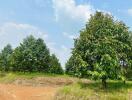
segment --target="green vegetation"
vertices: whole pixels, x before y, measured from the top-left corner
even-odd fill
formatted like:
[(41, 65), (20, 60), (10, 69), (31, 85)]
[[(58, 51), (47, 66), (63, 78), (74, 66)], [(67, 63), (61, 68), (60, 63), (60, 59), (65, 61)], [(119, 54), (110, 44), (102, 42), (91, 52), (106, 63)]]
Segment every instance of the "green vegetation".
[(95, 80), (97, 80), (101, 79), (102, 81), (102, 85), (105, 89), (107, 86), (106, 81), (109, 79), (117, 80), (120, 79), (124, 81), (124, 84), (127, 77), (126, 77), (128, 72), (131, 72), (132, 68), (132, 44), (131, 33), (128, 28), (123, 22), (119, 21), (115, 21), (111, 15), (100, 12), (96, 12), (96, 14), (91, 16), (90, 20), (89, 20), (84, 29), (80, 31), (80, 35), (79, 38), (75, 39), (74, 46), (72, 50), (72, 55), (66, 64), (66, 73), (72, 75), (74, 75), (78, 77), (84, 77), (91, 78)]
[(24, 39), (22, 43), (18, 47), (13, 50), (9, 44), (3, 49), (0, 55), (0, 70), (3, 71), (8, 72), (6, 71), (21, 72), (39, 72), (50, 73), (59, 74), (63, 74), (63, 70), (60, 63), (55, 54), (50, 54), (49, 50), (44, 42), (41, 38), (35, 39), (32, 35)]
[(0, 70), (5, 71), (9, 71), (11, 66), (10, 63), (10, 57), (13, 51), (11, 45), (9, 43), (7, 46), (6, 45), (2, 51), (1, 50), (0, 57)]
[[(80, 31), (80, 36), (74, 40), (74, 47), (72, 50), (72, 54), (66, 64), (66, 68), (65, 73), (72, 76), (79, 77), (72, 85), (62, 87), (56, 96), (56, 100), (86, 100), (91, 99), (98, 100), (126, 100), (132, 98), (132, 82), (129, 80), (132, 79), (132, 33), (129, 29), (123, 22), (115, 20), (111, 15), (100, 12), (96, 12), (94, 16), (93, 14), (90, 19), (87, 23), (85, 28)], [(9, 44), (1, 51), (0, 56), (0, 71), (2, 72), (0, 75), (0, 82), (6, 83), (13, 81), (18, 78), (24, 78), (29, 79), (42, 76), (41, 77), (46, 76), (50, 78), (51, 76), (55, 77), (66, 78), (70, 78), (69, 76), (65, 75), (60, 63), (58, 59), (55, 54), (50, 54), (50, 50), (47, 47), (44, 41), (40, 38), (37, 39), (32, 36), (28, 36), (30, 37), (25, 38), (21, 44), (13, 50)], [(92, 81), (88, 81), (86, 82), (79, 78), (92, 79)], [(64, 75), (57, 75), (62, 74)], [(76, 81), (81, 80), (78, 82)], [(64, 82), (59, 82), (62, 83)]]
[(52, 54), (51, 56), (51, 60), (50, 64), (52, 64), (52, 67), (50, 69), (50, 73), (63, 74), (63, 70), (60, 63), (59, 62), (59, 58), (58, 60), (55, 54)]
[(86, 83), (80, 82), (73, 84), (69, 86), (65, 86), (62, 88), (60, 90), (56, 96), (55, 99), (58, 100), (131, 100), (132, 98), (132, 82), (128, 81), (125, 85), (121, 82), (119, 81), (109, 81), (108, 84), (108, 88), (106, 89), (102, 89), (100, 85), (100, 84), (99, 80), (98, 82), (90, 81), (92, 82)]
[(1, 72), (0, 75), (0, 83), (9, 83), (14, 81), (18, 79), (30, 79), (40, 77), (50, 77), (48, 78), (52, 77), (65, 78), (69, 78), (69, 76), (64, 74), (62, 75), (57, 74), (47, 73), (33, 72), (32, 73), (26, 72), (27, 73), (19, 72), (13, 72), (5, 73)]

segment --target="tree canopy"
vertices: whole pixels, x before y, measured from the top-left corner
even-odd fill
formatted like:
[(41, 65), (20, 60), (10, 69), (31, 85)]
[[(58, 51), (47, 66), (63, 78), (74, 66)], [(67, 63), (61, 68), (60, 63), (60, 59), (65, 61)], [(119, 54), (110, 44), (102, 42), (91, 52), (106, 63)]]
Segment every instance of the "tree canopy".
[[(50, 56), (50, 52), (45, 43), (43, 39), (40, 38), (36, 39), (31, 35), (29, 36), (23, 40), (23, 42), (17, 47), (13, 50), (12, 50), (10, 45), (7, 45), (2, 51), (0, 55), (0, 66), (2, 71), (3, 67), (5, 71), (8, 70), (12, 71), (27, 72), (42, 72), (49, 73), (62, 74), (63, 72), (63, 70), (59, 61), (55, 55)], [(53, 65), (54, 64), (56, 65)]]
[(0, 70), (5, 71), (9, 71), (10, 69), (10, 65), (11, 67), (10, 62), (10, 57), (13, 51), (11, 45), (9, 44), (7, 44), (1, 52), (0, 55)]
[(51, 73), (62, 74), (64, 73), (60, 63), (59, 64), (59, 59), (57, 58), (55, 54), (52, 54), (50, 58), (51, 58), (50, 63), (51, 64), (50, 67), (50, 71)]
[(115, 20), (114, 19), (111, 15), (103, 13), (104, 12), (96, 12), (94, 16), (93, 14), (90, 19), (87, 23), (85, 28), (80, 31), (80, 35), (79, 38), (75, 39), (74, 43), (74, 47), (72, 50), (72, 55), (66, 64), (66, 72), (70, 74), (77, 75), (81, 77), (85, 77), (88, 76), (93, 78), (94, 79), (101, 79), (105, 86), (105, 84), (107, 79), (121, 79), (125, 80), (125, 77), (127, 69), (130, 68), (132, 59), (132, 41), (130, 37), (130, 33), (129, 29), (123, 22)]

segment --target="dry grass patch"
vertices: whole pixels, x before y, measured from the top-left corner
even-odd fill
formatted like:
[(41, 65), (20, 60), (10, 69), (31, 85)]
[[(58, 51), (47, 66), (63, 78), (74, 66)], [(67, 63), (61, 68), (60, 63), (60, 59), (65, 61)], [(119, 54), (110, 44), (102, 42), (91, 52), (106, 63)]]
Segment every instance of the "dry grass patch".
[(132, 100), (132, 82), (128, 81), (125, 86), (122, 82), (118, 81), (109, 81), (108, 86), (110, 86), (106, 89), (102, 89), (100, 85), (100, 82), (92, 82), (86, 83), (80, 82), (67, 86), (65, 86), (62, 88), (60, 90), (56, 95), (55, 100)]

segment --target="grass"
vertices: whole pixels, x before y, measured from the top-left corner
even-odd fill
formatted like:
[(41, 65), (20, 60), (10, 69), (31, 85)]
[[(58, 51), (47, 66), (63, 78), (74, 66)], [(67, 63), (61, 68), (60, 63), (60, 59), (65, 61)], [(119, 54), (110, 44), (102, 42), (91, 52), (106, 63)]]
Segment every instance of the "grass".
[[(58, 92), (55, 97), (55, 100), (132, 100), (132, 81), (127, 81), (125, 85), (124, 85), (122, 81), (108, 81), (108, 88), (106, 89), (102, 89), (101, 86), (101, 82), (99, 81), (88, 81), (90, 80), (84, 81), (86, 79), (77, 79), (77, 81), (70, 85), (65, 86), (61, 87), (60, 88)], [(61, 78), (63, 79), (67, 79), (72, 78), (67, 75), (59, 75), (53, 74), (35, 73), (0, 73), (0, 83), (9, 83), (19, 78), (30, 79), (38, 77), (48, 77), (49, 79), (53, 77)]]
[(65, 86), (62, 88), (60, 90), (57, 94), (55, 99), (58, 100), (132, 100), (132, 81), (127, 81), (127, 82), (124, 86), (123, 82), (119, 81), (109, 81), (108, 84), (108, 88), (106, 89), (102, 89), (101, 87), (101, 83), (99, 82), (92, 82), (86, 83), (80, 82), (67, 86)]
[(9, 83), (17, 79), (21, 78), (26, 79), (30, 79), (38, 77), (55, 77), (66, 78), (70, 77), (67, 75), (60, 75), (54, 74), (40, 73), (25, 73), (19, 72), (13, 73), (15, 72), (4, 73), (0, 72), (0, 83)]

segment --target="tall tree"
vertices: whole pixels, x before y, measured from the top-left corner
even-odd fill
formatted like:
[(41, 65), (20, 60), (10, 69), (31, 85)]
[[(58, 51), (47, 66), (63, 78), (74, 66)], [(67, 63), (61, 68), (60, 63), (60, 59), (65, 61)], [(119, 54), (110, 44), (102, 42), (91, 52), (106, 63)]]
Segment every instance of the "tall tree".
[[(126, 69), (131, 66), (130, 65), (129, 63), (131, 59), (130, 53), (131, 54), (132, 51), (130, 37), (130, 31), (129, 31), (127, 26), (122, 22), (113, 20), (113, 18), (111, 15), (102, 13), (103, 12), (96, 12), (96, 14), (92, 16), (86, 25), (86, 26), (87, 27), (80, 31), (80, 37), (76, 39), (75, 38), (74, 47), (72, 53), (72, 57), (74, 54), (78, 54), (81, 61), (85, 62), (85, 66), (74, 62), (76, 62), (75, 60), (77, 59), (72, 59), (74, 61), (69, 61), (71, 60), (70, 58), (66, 67), (66, 69), (69, 69), (68, 67), (72, 67), (73, 68), (69, 68), (72, 69), (75, 67), (78, 69), (80, 69), (80, 67), (87, 70), (87, 72), (86, 74), (90, 76), (94, 79), (101, 79), (102, 81), (103, 86), (106, 87), (106, 80), (109, 79), (116, 79), (120, 78), (124, 80), (125, 80)], [(82, 76), (84, 73), (84, 71), (80, 70), (79, 72)], [(67, 65), (69, 64), (70, 62), (70, 65)], [(74, 67), (73, 65), (74, 63)]]
[(57, 58), (55, 54), (52, 54), (50, 58), (51, 58), (50, 61), (50, 72), (56, 74), (63, 74), (64, 73), (60, 63), (59, 64), (59, 59)]
[(12, 70), (15, 71), (22, 71), (26, 72), (27, 71), (31, 71), (31, 72), (35, 69), (34, 66), (35, 68), (34, 63), (35, 59), (33, 53), (36, 41), (36, 40), (32, 35), (28, 37), (23, 40), (23, 43), (19, 44), (21, 45), (17, 47), (14, 51), (11, 58), (12, 62), (11, 60), (12, 68)]
[(7, 44), (1, 52), (0, 55), (0, 66), (1, 68), (0, 69), (3, 71), (9, 71), (11, 66), (10, 65), (10, 57), (13, 51), (11, 45), (9, 44)]
[(49, 50), (44, 42), (41, 38), (40, 38), (36, 40), (36, 44), (34, 50), (34, 52), (36, 59), (35, 63), (36, 61), (35, 66), (37, 67), (37, 71), (41, 72), (41, 71), (45, 72), (49, 72), (50, 68), (49, 70), (50, 64), (50, 54)]
[(15, 49), (13, 54), (12, 55), (12, 62), (13, 70), (16, 71), (21, 71), (28, 72), (26, 71), (31, 72), (35, 71), (44, 72), (48, 72), (50, 60), (50, 54), (48, 48), (47, 49), (46, 45), (42, 39), (35, 39), (32, 35), (24, 39), (23, 43), (19, 44), (21, 45)]

